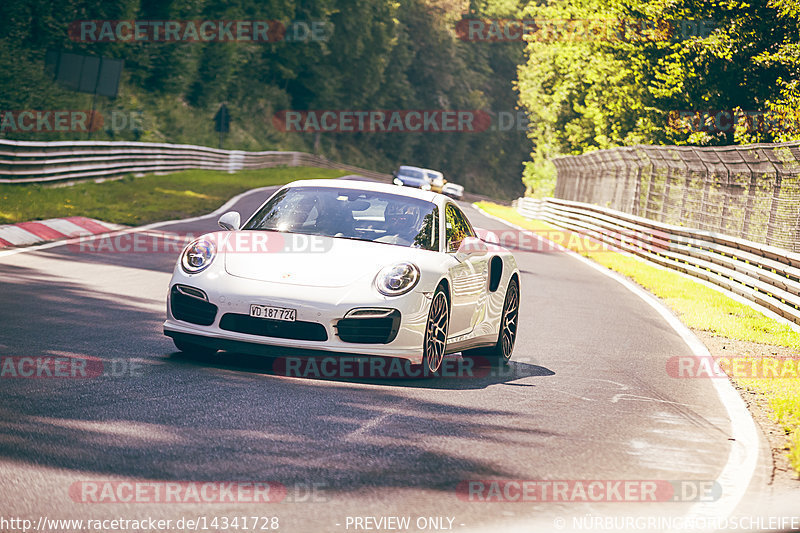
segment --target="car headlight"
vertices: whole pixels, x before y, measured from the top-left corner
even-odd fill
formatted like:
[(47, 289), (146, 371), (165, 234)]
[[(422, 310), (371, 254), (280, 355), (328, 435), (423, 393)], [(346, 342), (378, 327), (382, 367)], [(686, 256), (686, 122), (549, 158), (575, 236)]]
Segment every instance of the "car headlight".
[(419, 268), (412, 263), (405, 262), (385, 267), (376, 276), (375, 283), (377, 290), (382, 294), (388, 296), (396, 296), (404, 294), (412, 290), (419, 280), (420, 276)]
[(216, 254), (215, 246), (212, 242), (206, 239), (200, 239), (191, 243), (184, 251), (181, 257), (181, 266), (184, 271), (191, 274), (200, 272), (207, 268), (212, 262)]

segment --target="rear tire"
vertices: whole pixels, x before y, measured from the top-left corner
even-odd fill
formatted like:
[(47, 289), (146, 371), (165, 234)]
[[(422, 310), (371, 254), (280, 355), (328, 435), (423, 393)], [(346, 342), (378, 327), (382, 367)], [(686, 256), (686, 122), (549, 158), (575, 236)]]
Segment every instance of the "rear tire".
[(216, 353), (218, 349), (192, 343), (181, 339), (173, 338), (173, 342), (177, 349), (182, 352), (190, 355), (201, 356), (210, 356)]
[(517, 332), (519, 308), (519, 285), (517, 279), (512, 279), (509, 284), (506, 293), (497, 343), (492, 347), (467, 350), (462, 351), (462, 357), (487, 360), (494, 366), (506, 366), (512, 355)]

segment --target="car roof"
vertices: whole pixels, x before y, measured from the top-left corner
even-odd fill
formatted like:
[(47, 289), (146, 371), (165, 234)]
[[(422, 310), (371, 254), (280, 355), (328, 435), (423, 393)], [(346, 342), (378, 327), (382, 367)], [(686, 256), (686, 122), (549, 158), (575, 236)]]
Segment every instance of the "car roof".
[(398, 170), (415, 170), (427, 173), (431, 173), (439, 175), (442, 175), (442, 172), (432, 169), (422, 167), (403, 165), (398, 168)]
[(381, 192), (425, 200), (437, 204), (441, 204), (446, 198), (441, 194), (410, 187), (403, 187), (392, 184), (382, 183), (370, 181), (364, 181), (340, 179), (308, 179), (306, 180), (299, 180), (289, 183), (284, 187), (306, 187), (343, 188), (355, 190), (359, 190)]

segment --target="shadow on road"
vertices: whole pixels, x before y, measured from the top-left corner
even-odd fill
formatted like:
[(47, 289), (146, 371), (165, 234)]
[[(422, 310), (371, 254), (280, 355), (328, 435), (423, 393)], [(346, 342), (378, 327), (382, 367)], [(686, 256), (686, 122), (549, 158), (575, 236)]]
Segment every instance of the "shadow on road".
[(289, 378), (427, 389), (447, 389), (451, 390), (482, 389), (495, 384), (511, 383), (522, 378), (550, 376), (556, 374), (547, 368), (526, 362), (511, 360), (506, 366), (494, 365), (484, 358), (466, 359), (458, 355), (445, 356), (441, 370), (434, 375), (427, 374), (420, 365), (411, 365), (404, 360), (381, 357), (352, 354), (322, 354), (314, 352), (276, 348), (264, 352), (268, 355), (254, 355), (223, 351), (210, 356), (189, 354), (178, 352), (172, 354), (169, 360), (182, 364), (219, 368), (246, 373), (255, 373)]
[[(0, 356), (16, 365), (24, 358), (64, 357), (101, 363), (103, 372), (62, 378), (39, 376), (0, 376), (0, 470), (21, 466), (70, 472), (71, 479), (94, 480), (120, 476), (156, 480), (209, 481), (252, 481), (273, 480), (289, 487), (318, 482), (329, 495), (383, 488), (423, 488), (451, 494), (461, 479), (512, 478), (530, 475), (522, 461), (495, 461), (509, 449), (528, 450), (553, 439), (554, 432), (543, 430), (539, 414), (501, 401), (486, 401), (485, 388), (493, 384), (512, 384), (521, 377), (551, 375), (550, 370), (524, 363), (511, 363), (511, 375), (484, 375), (479, 377), (364, 381), (287, 378), (272, 373), (273, 360), (229, 353), (208, 361), (172, 353), (171, 342), (162, 334), (163, 308), (150, 298), (124, 297), (98, 288), (89, 279), (84, 284), (24, 266), (1, 266), (3, 299), (15, 305), (0, 306), (0, 321), (5, 325), (0, 340)], [(459, 389), (455, 395), (426, 389)], [(525, 388), (526, 394), (536, 394), (536, 388)]]

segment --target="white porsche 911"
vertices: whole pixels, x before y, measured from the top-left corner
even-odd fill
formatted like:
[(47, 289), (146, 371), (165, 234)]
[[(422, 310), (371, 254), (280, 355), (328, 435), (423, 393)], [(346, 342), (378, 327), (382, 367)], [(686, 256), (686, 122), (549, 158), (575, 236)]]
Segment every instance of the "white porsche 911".
[(305, 180), (287, 184), (270, 197), (243, 225), (237, 212), (228, 212), (218, 219), (223, 231), (207, 234), (189, 244), (179, 257), (170, 283), (164, 332), (182, 352), (210, 353), (220, 349), (249, 353), (264, 353), (264, 345), (401, 358), (434, 374), (440, 369), (445, 354), (458, 352), (467, 357), (479, 356), (504, 365), (511, 356), (519, 322), (519, 270), (510, 251), (481, 241), (461, 209), (448, 197), (432, 192), (375, 183), (343, 180)]

